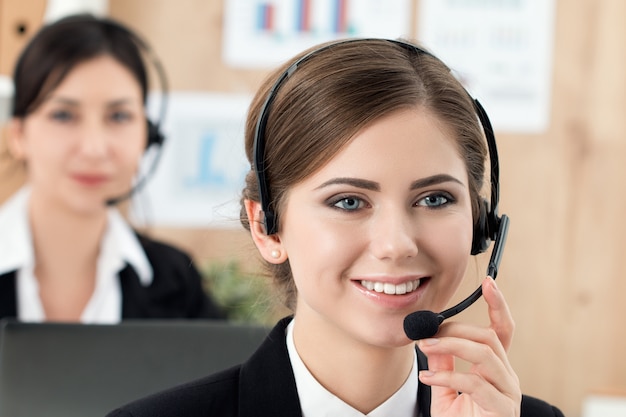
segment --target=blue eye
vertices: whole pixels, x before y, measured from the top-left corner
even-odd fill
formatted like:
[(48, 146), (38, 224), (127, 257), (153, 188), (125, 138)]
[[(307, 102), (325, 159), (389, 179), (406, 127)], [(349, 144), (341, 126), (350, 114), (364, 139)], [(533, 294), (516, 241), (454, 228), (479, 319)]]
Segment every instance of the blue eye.
[(123, 123), (128, 121), (132, 119), (132, 116), (130, 112), (124, 111), (114, 111), (110, 116), (110, 118), (113, 122), (118, 123)]
[(51, 118), (54, 120), (61, 122), (66, 122), (70, 121), (74, 119), (74, 115), (69, 111), (65, 110), (56, 110), (51, 113)]
[(354, 197), (344, 197), (334, 203), (333, 206), (342, 210), (348, 211), (352, 211), (357, 210), (364, 207), (364, 203), (361, 199)]
[(441, 194), (434, 194), (427, 196), (417, 202), (417, 206), (423, 206), (431, 208), (439, 208), (444, 206), (452, 202), (452, 198), (448, 196)]

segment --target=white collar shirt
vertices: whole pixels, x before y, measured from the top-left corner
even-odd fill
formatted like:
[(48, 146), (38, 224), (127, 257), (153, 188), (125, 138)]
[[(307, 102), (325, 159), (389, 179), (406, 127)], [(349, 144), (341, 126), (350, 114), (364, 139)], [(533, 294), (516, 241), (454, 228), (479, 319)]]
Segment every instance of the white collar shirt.
[(375, 409), (366, 415), (355, 409), (330, 392), (320, 384), (310, 372), (299, 356), (293, 340), (293, 334), (294, 318), (287, 328), (287, 346), (292, 367), (294, 374), (303, 417), (391, 417), (415, 417), (417, 413), (417, 393), (418, 389), (417, 368), (417, 356), (415, 353), (413, 366), (408, 378), (396, 393)]
[[(128, 263), (137, 273), (143, 286), (151, 285), (153, 277), (153, 270), (137, 237), (131, 228), (116, 209), (112, 208), (108, 210), (107, 226), (101, 242), (99, 256), (97, 263), (95, 289), (80, 318), (80, 323), (92, 323), (113, 324), (121, 321), (122, 307), (122, 295), (118, 274)], [(30, 195), (30, 187), (23, 187), (0, 208), (0, 271), (0, 275), (16, 270), (17, 312), (17, 320), (29, 322), (41, 322), (46, 320), (45, 314), (39, 294), (39, 285), (34, 273), (35, 263), (31, 229), (28, 217), (28, 203)]]

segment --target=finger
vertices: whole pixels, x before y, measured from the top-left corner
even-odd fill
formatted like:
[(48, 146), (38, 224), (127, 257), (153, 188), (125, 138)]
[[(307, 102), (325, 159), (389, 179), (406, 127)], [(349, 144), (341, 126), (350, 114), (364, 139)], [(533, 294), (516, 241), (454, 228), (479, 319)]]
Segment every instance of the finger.
[(498, 335), (493, 328), (457, 322), (449, 322), (441, 325), (436, 337), (441, 338), (457, 338), (475, 342), (476, 343), (489, 346), (496, 355), (503, 363), (508, 364), (508, 355), (500, 340)]
[[(454, 337), (448, 337), (433, 339), (426, 339), (420, 342), (420, 348), (429, 358), (429, 362), (431, 356), (450, 356), (457, 357), (472, 364), (471, 373), (479, 376), (490, 384), (495, 386), (499, 391), (506, 392), (514, 392), (518, 387), (518, 380), (517, 376), (510, 365), (506, 356), (500, 357), (494, 350), (491, 345), (500, 346), (499, 341), (495, 340), (497, 337), (493, 331), (488, 329), (483, 329), (478, 333), (482, 333), (486, 335), (491, 334), (491, 341), (487, 343), (482, 343), (462, 338)], [(458, 389), (458, 387), (448, 387), (451, 388)], [(432, 369), (430, 370), (436, 371), (439, 369)], [(490, 337), (482, 337), (487, 339)]]
[[(519, 409), (521, 402), (521, 391), (519, 387), (509, 392), (501, 392), (494, 386), (490, 384), (479, 375), (471, 373), (462, 373), (446, 371), (435, 371), (429, 370), (420, 372), (419, 377), (422, 383), (432, 386), (433, 393), (439, 387), (456, 390), (462, 396), (469, 396), (476, 405), (484, 410), (489, 412), (494, 415), (519, 415)], [(447, 404), (452, 403), (435, 403), (433, 400), (432, 407), (443, 407)]]
[(454, 371), (455, 367), (455, 363), (454, 356), (449, 354), (442, 354), (437, 352), (430, 348), (431, 345), (437, 344), (440, 342), (440, 338), (430, 338), (428, 339), (423, 339), (418, 342), (419, 347), (422, 352), (426, 354), (426, 351), (430, 350), (432, 354), (427, 354), (428, 361), (428, 365), (429, 369), (438, 371), (441, 370)]
[(486, 277), (482, 284), (483, 295), (488, 305), (488, 312), (491, 324), (490, 326), (496, 333), (505, 350), (508, 351), (511, 345), (515, 328), (515, 324), (507, 303), (502, 293), (498, 288), (494, 280), (490, 277)]
[[(432, 353), (428, 355), (428, 365), (429, 371), (433, 373), (438, 372), (454, 372), (454, 357), (450, 355), (440, 355)], [(457, 398), (458, 393), (455, 389), (441, 385), (433, 385), (431, 388), (431, 404), (438, 405), (449, 404)], [(425, 339), (422, 343), (437, 343), (437, 339)], [(427, 379), (422, 379), (420, 374), (420, 379), (424, 383), (430, 385)]]

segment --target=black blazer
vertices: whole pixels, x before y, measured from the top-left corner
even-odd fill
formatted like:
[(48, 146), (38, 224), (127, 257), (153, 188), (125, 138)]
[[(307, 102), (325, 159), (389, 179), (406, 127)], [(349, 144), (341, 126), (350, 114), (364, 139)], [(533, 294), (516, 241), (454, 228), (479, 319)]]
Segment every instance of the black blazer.
[[(285, 329), (291, 319), (287, 318), (279, 322), (258, 349), (245, 363), (212, 375), (153, 395), (136, 401), (109, 413), (106, 417), (166, 417), (170, 416), (183, 417), (209, 416), (230, 417), (297, 417), (302, 415), (294, 377), (289, 359), (285, 336)], [(564, 417), (560, 410), (540, 400), (524, 395), (521, 406), (521, 417)], [(430, 387), (419, 383), (418, 398), (419, 417), (430, 417), (430, 404), (431, 394)], [(427, 369), (426, 357), (418, 350), (418, 369)]]
[[(204, 292), (201, 277), (189, 256), (183, 252), (169, 245), (155, 241), (144, 236), (138, 235), (139, 240), (153, 269), (153, 281), (149, 286), (143, 287), (134, 269), (128, 265), (118, 274), (121, 283), (122, 299), (122, 319), (172, 319), (205, 318), (219, 319), (226, 317), (213, 299)], [(0, 318), (17, 318), (16, 271), (0, 274)]]

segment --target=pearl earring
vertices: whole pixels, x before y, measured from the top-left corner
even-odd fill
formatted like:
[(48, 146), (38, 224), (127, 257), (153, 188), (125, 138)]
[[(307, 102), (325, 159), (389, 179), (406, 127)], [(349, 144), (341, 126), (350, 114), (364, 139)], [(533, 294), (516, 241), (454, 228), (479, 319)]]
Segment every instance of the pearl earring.
[(281, 256), (281, 252), (278, 250), (272, 250), (270, 255), (271, 255), (272, 258), (277, 259)]

